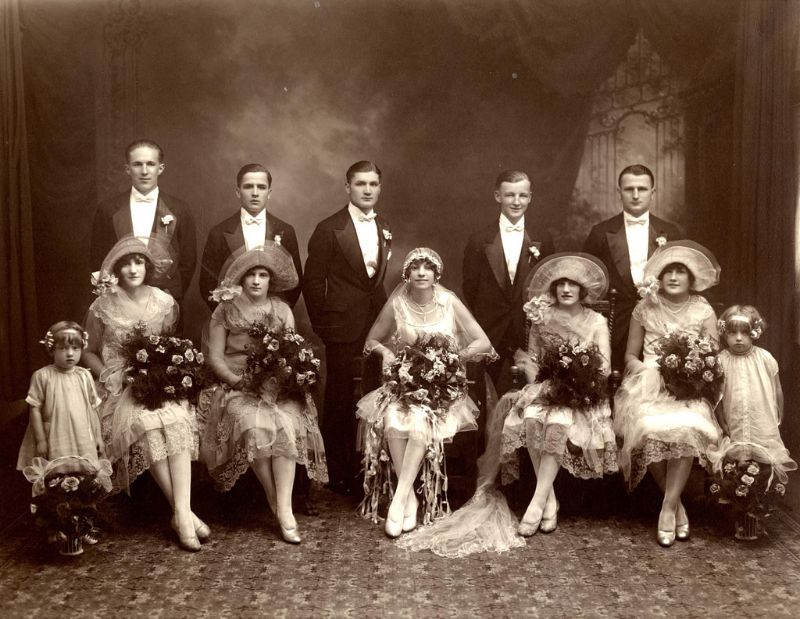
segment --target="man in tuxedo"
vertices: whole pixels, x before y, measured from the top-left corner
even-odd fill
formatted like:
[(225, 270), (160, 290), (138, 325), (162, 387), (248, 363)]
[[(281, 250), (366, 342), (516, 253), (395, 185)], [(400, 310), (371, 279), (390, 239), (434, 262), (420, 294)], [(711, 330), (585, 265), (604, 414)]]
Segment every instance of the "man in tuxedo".
[(554, 252), (552, 237), (544, 228), (536, 225), (535, 217), (526, 214), (532, 201), (531, 183), (527, 173), (512, 170), (503, 172), (495, 180), (494, 197), (500, 208), (499, 218), (471, 235), (465, 248), (463, 264), (463, 292), (466, 303), (490, 339), (501, 360), (489, 366), (488, 371), (500, 394), (510, 386), (508, 369), (513, 362), (514, 351), (523, 346), (525, 321), (522, 307), (525, 301), (524, 286), (528, 274), (537, 261)]
[(636, 286), (642, 283), (645, 263), (660, 243), (686, 238), (681, 229), (676, 225), (659, 218), (649, 212), (655, 190), (653, 173), (644, 165), (636, 164), (624, 168), (619, 175), (617, 191), (620, 197), (623, 212), (594, 226), (591, 230), (583, 246), (583, 251), (595, 255), (606, 265), (609, 275), (609, 288), (617, 291), (612, 339), (612, 368), (620, 371), (624, 369), (624, 359), (631, 314), (639, 298)]
[[(202, 256), (199, 284), (201, 296), (212, 310), (216, 305), (209, 297), (212, 290), (217, 287), (222, 269), (234, 253), (244, 249), (249, 250), (264, 244), (264, 240), (276, 240), (290, 253), (299, 277), (302, 278), (302, 268), (296, 234), (292, 226), (268, 212), (266, 208), (272, 192), (272, 175), (263, 165), (251, 163), (242, 167), (237, 174), (235, 193), (239, 201), (239, 210), (212, 228), (209, 233)], [(293, 307), (299, 298), (301, 287), (297, 287), (280, 295)]]
[(132, 188), (99, 204), (94, 218), (90, 249), (91, 270), (99, 270), (107, 253), (120, 238), (131, 234), (141, 237), (155, 236), (167, 244), (172, 260), (178, 264), (166, 274), (151, 280), (151, 284), (167, 291), (180, 303), (184, 296), (194, 273), (196, 264), (196, 236), (195, 223), (188, 205), (179, 199), (161, 192), (158, 186), (158, 181), (165, 168), (163, 151), (157, 143), (145, 139), (136, 141), (127, 146), (125, 170), (132, 182)]
[(373, 162), (359, 161), (347, 169), (345, 189), (350, 202), (317, 225), (309, 242), (303, 287), (303, 292), (312, 327), (325, 344), (327, 369), (322, 430), (328, 461), (331, 489), (344, 494), (358, 493), (360, 464), (356, 449), (356, 422), (353, 398), (353, 359), (361, 355), (367, 334), (387, 298), (383, 283), (391, 248), (391, 235), (387, 221), (375, 213), (381, 191), (381, 172)]

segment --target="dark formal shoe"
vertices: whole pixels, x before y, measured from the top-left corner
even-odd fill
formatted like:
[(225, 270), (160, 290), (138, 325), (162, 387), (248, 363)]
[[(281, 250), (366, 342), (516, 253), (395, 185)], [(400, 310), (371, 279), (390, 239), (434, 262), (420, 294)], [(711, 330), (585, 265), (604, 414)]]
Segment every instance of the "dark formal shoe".
[(552, 517), (544, 517), (544, 513), (539, 526), (539, 531), (546, 534), (551, 533), (556, 530), (557, 526), (557, 517), (560, 506), (557, 501), (556, 505), (556, 509)]
[(678, 541), (688, 541), (690, 538), (690, 526), (688, 522), (684, 524), (676, 526), (675, 536)]
[(179, 546), (185, 550), (192, 552), (196, 552), (201, 550), (201, 544), (194, 531), (193, 528), (190, 534), (183, 533), (178, 525), (177, 520), (173, 516), (171, 523), (171, 525), (178, 538)]
[(676, 538), (676, 534), (675, 530), (667, 531), (657, 530), (657, 540), (659, 544), (663, 547), (671, 547), (674, 543)]

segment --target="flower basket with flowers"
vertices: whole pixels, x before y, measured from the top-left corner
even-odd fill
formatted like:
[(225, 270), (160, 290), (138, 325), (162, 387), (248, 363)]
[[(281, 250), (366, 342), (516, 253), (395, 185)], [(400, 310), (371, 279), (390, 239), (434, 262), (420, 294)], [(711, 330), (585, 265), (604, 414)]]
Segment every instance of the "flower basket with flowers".
[[(393, 402), (406, 412), (414, 411), (423, 413), (433, 435), (437, 424), (444, 421), (450, 405), (467, 395), (467, 374), (454, 340), (443, 334), (422, 334), (415, 343), (402, 348), (386, 371), (377, 402), (379, 410)], [(365, 497), (360, 506), (361, 515), (377, 522), (381, 497), (392, 496), (390, 457), (381, 417), (366, 429), (363, 465)], [(443, 440), (438, 440), (427, 446), (421, 469), (423, 509), (423, 522), (426, 524), (450, 512), (446, 494), (447, 481)]]
[(126, 361), (126, 381), (131, 387), (135, 400), (150, 410), (161, 408), (167, 401), (195, 400), (205, 381), (204, 362), (203, 354), (197, 350), (191, 340), (168, 336), (146, 334), (144, 325), (137, 325), (123, 343), (123, 354)]
[(727, 455), (722, 459), (720, 467), (715, 467), (716, 474), (709, 478), (706, 488), (711, 498), (731, 511), (736, 520), (736, 538), (741, 539), (754, 539), (758, 536), (760, 519), (768, 517), (773, 510), (776, 499), (783, 496), (786, 491), (786, 485), (779, 480), (772, 465), (752, 459), (740, 459)]
[(36, 525), (46, 530), (50, 538), (63, 541), (62, 554), (82, 554), (81, 538), (92, 531), (99, 519), (98, 503), (107, 496), (112, 487), (110, 476), (113, 468), (108, 460), (92, 461), (86, 458), (74, 456), (64, 456), (51, 461), (38, 457), (34, 458), (31, 465), (26, 467), (23, 472), (32, 485), (31, 511), (35, 518)]
[(568, 340), (556, 334), (545, 333), (540, 336), (542, 342), (541, 351), (535, 358), (539, 368), (536, 382), (548, 381), (548, 386), (538, 397), (543, 404), (579, 410), (585, 410), (600, 405), (607, 397), (607, 378), (603, 370), (605, 360), (597, 345)]
[(318, 379), (320, 361), (306, 340), (292, 328), (278, 328), (270, 325), (265, 321), (256, 321), (248, 331), (253, 343), (248, 354), (243, 380), (243, 390), (260, 395), (266, 389), (277, 398), (297, 398), (304, 399)]
[(677, 400), (706, 399), (714, 406), (720, 397), (723, 381), (723, 370), (719, 362), (717, 348), (709, 336), (699, 336), (681, 331), (673, 331), (660, 338), (655, 344), (655, 349), (658, 355), (657, 363), (666, 388)]

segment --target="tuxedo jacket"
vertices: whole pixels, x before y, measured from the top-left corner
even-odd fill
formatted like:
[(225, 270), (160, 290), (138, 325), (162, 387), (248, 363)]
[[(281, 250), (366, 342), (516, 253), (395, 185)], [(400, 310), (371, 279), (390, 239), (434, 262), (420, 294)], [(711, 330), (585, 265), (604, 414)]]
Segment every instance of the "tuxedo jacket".
[[(182, 299), (192, 279), (196, 265), (196, 230), (190, 207), (182, 201), (159, 190), (159, 196), (152, 227), (151, 234), (159, 237), (167, 242), (172, 259), (177, 262), (177, 268), (172, 269), (169, 274), (150, 280), (151, 284), (167, 291), (177, 300)], [(119, 239), (133, 233), (133, 226), (130, 212), (130, 190), (98, 204), (92, 230), (90, 251), (91, 271), (99, 270), (107, 253)], [(172, 221), (166, 225), (161, 221), (168, 216), (172, 216)]]
[[(599, 258), (606, 265), (609, 275), (609, 289), (616, 289), (617, 293), (612, 341), (612, 363), (617, 368), (624, 366), (624, 356), (631, 313), (639, 298), (637, 290), (631, 275), (629, 253), (623, 213), (619, 214), (594, 226), (591, 230), (583, 246), (583, 251)], [(657, 217), (650, 213), (648, 258), (657, 247), (656, 239), (663, 236), (667, 241), (684, 239), (685, 235), (679, 226)]]
[[(199, 280), (199, 287), (201, 296), (212, 310), (216, 305), (208, 296), (217, 287), (222, 268), (233, 253), (245, 247), (245, 243), (241, 220), (241, 211), (237, 209), (236, 213), (213, 227), (209, 232), (202, 256)], [(265, 240), (274, 240), (276, 236), (280, 236), (280, 244), (290, 253), (300, 281), (302, 281), (302, 265), (295, 230), (291, 225), (267, 212), (266, 223)], [(298, 300), (301, 290), (300, 283), (296, 288), (278, 294), (293, 307)]]
[(534, 228), (532, 218), (527, 216), (523, 242), (513, 284), (509, 274), (497, 220), (471, 235), (465, 247), (462, 272), (464, 300), (478, 322), (487, 334), (497, 352), (502, 356), (509, 356), (510, 351), (522, 346), (524, 329), (524, 316), (522, 308), (525, 301), (524, 285), (528, 275), (536, 262), (555, 252), (552, 238), (546, 230)]
[(391, 254), (391, 235), (387, 221), (380, 216), (376, 217), (379, 245), (378, 268), (373, 278), (368, 277), (356, 231), (347, 207), (344, 207), (317, 225), (309, 241), (303, 286), (303, 294), (313, 329), (326, 344), (342, 344), (356, 342), (376, 319), (387, 298), (383, 283), (388, 261)]

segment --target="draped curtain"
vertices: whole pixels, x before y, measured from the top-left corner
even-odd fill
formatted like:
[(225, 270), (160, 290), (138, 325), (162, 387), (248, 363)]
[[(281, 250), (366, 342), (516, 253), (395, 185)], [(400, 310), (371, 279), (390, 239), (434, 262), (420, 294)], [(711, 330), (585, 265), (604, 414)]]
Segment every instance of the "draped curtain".
[(0, 122), (0, 231), (0, 278), (2, 282), (2, 300), (0, 304), (0, 400), (10, 401), (22, 396), (27, 388), (30, 370), (30, 352), (37, 339), (38, 327), (37, 322), (32, 219), (22, 55), (22, 31), (20, 19), (20, 0), (6, 0), (0, 3)]

